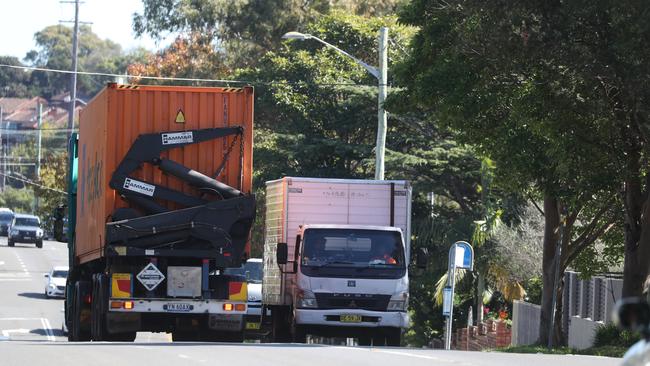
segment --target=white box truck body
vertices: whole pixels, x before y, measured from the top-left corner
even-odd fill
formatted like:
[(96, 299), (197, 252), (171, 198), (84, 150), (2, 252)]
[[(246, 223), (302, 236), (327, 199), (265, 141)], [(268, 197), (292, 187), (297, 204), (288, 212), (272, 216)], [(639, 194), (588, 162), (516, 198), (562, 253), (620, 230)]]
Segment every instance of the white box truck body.
[[(272, 335), (274, 340), (304, 342), (307, 334), (357, 338), (360, 344), (399, 345), (402, 330), (410, 325), (407, 310), (408, 294), (408, 261), (410, 254), (411, 188), (407, 181), (385, 181), (286, 177), (279, 180), (267, 182), (264, 260), (263, 303), (272, 313)], [(278, 256), (278, 247), (286, 257), (286, 261)]]

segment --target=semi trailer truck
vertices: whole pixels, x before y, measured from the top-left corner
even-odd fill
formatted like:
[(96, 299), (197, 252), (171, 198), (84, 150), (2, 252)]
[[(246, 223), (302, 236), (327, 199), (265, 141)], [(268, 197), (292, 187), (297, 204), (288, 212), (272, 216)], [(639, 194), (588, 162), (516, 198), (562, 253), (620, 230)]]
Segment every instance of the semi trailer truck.
[[(252, 191), (253, 88), (211, 88), (125, 85), (109, 84), (80, 113), (79, 132), (72, 134), (69, 145), (67, 224), (70, 271), (66, 286), (65, 319), (70, 341), (132, 341), (138, 331), (171, 332), (173, 340), (238, 340), (242, 335), (219, 327), (229, 316), (240, 317), (247, 312), (246, 278), (225, 274), (225, 269), (242, 265), (249, 256), (249, 234), (255, 215), (255, 202)], [(64, 215), (59, 214), (59, 234)]]
[(407, 181), (383, 181), (287, 177), (266, 183), (265, 243), (264, 248), (263, 306), (271, 312), (271, 336), (275, 342), (305, 342), (309, 334), (317, 336), (356, 338), (361, 345), (400, 346), (402, 331), (410, 324), (407, 311), (409, 291), (408, 264), (410, 253), (411, 188)]

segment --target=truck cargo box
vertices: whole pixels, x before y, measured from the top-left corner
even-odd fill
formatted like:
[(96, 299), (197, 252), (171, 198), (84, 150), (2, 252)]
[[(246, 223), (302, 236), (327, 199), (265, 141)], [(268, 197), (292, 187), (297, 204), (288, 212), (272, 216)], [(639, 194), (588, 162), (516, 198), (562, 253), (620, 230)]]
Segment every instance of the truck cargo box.
[[(144, 86), (109, 84), (80, 113), (78, 153), (77, 220), (75, 227), (75, 256), (80, 264), (102, 257), (106, 238), (106, 223), (117, 208), (129, 207), (129, 203), (118, 195), (109, 185), (112, 175), (131, 147), (136, 138), (141, 134), (167, 132), (179, 132), (202, 129), (241, 126), (244, 130), (243, 137), (236, 142), (234, 136), (171, 149), (161, 156), (167, 158), (237, 189), (244, 193), (250, 193), (252, 188), (253, 92), (252, 87), (230, 88)], [(149, 164), (143, 164), (132, 176), (137, 179), (174, 189), (189, 195), (200, 196), (200, 192), (190, 185), (171, 175), (164, 174)], [(171, 210), (179, 209), (178, 205), (162, 201), (160, 204)], [(183, 139), (183, 133), (172, 135)], [(219, 176), (214, 175), (221, 169)]]
[[(266, 197), (263, 296), (264, 303), (270, 305), (286, 304), (289, 300), (284, 294), (283, 284), (290, 279), (284, 279), (276, 262), (276, 253), (277, 243), (287, 243), (289, 256), (293, 258), (295, 252), (296, 236), (300, 225), (315, 224), (386, 226), (401, 228), (404, 239), (407, 261), (409, 256), (411, 212), (411, 187), (407, 181), (387, 181), (348, 179), (334, 179), (286, 177), (278, 180), (267, 182)], [(291, 272), (292, 264), (286, 264), (284, 270)]]

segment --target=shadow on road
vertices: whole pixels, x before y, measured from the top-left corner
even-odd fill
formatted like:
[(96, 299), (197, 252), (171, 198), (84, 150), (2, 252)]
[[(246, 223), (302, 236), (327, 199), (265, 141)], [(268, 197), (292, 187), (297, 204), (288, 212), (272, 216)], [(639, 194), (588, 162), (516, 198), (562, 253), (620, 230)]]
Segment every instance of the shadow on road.
[(65, 335), (61, 329), (50, 329), (49, 335), (46, 329), (33, 329), (30, 332), (31, 334), (35, 334), (43, 336), (53, 335), (54, 336), (63, 336)]
[(25, 292), (23, 293), (19, 293), (18, 296), (35, 299), (47, 299), (44, 293)]

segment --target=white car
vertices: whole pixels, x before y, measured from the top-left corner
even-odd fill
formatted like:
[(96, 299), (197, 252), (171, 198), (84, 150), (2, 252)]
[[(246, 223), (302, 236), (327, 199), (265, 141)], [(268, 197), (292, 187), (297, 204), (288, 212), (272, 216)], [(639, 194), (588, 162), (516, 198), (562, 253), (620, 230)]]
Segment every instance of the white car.
[(65, 297), (65, 291), (66, 281), (68, 274), (69, 267), (65, 266), (55, 266), (49, 273), (45, 274), (46, 281), (44, 293), (46, 298), (55, 297)]

